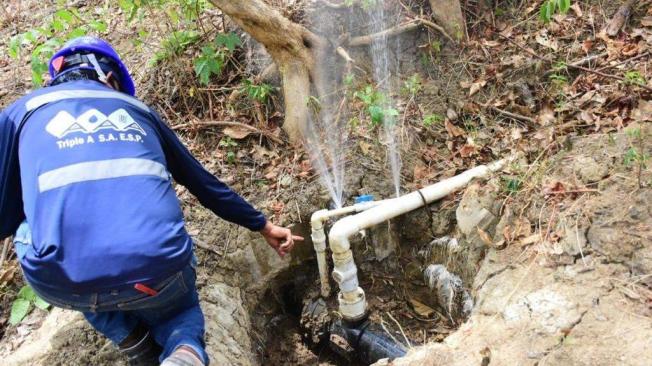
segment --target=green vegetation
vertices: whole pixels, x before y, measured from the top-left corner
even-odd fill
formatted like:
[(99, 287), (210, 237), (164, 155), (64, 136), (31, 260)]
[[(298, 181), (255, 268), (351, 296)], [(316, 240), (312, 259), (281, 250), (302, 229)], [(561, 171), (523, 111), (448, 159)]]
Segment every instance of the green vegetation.
[(625, 84), (630, 85), (644, 85), (646, 84), (646, 80), (641, 73), (637, 70), (631, 70), (626, 72), (624, 76), (625, 80)]
[(92, 32), (101, 35), (107, 33), (107, 24), (94, 14), (81, 12), (73, 7), (69, 9), (62, 9), (47, 17), (42, 25), (16, 35), (10, 39), (7, 52), (14, 60), (21, 60), (25, 57), (29, 57), (32, 73), (32, 81), (35, 86), (43, 85), (43, 75), (48, 69), (47, 63), (56, 50), (70, 39), (86, 35)]
[(569, 11), (571, 4), (571, 0), (546, 0), (542, 5), (540, 11), (540, 20), (548, 24), (551, 20), (553, 15), (558, 12), (564, 14), (565, 14)]
[(249, 79), (245, 79), (242, 83), (242, 89), (249, 99), (262, 103), (266, 103), (269, 99), (275, 89), (272, 85), (265, 83), (256, 84), (253, 80)]
[(227, 162), (231, 164), (235, 163), (236, 155), (235, 156), (234, 148), (238, 147), (238, 143), (230, 137), (228, 136), (224, 136), (219, 142), (218, 146), (225, 148), (226, 152), (226, 158)]
[(421, 77), (418, 74), (414, 74), (405, 81), (403, 86), (402, 91), (406, 96), (413, 97), (417, 95), (423, 88)]
[(193, 61), (195, 72), (203, 86), (204, 85), (208, 85), (210, 81), (210, 78), (213, 74), (219, 76), (228, 57), (230, 57), (237, 46), (241, 45), (241, 42), (238, 36), (233, 33), (229, 33), (225, 34), (218, 34), (215, 39), (211, 44), (202, 47), (201, 55)]
[(377, 126), (381, 124), (393, 124), (395, 121), (395, 117), (399, 114), (396, 109), (388, 106), (387, 101), (387, 97), (382, 93), (374, 89), (372, 85), (368, 85), (363, 89), (355, 92), (354, 97), (360, 100), (365, 105), (365, 110), (370, 117), (372, 126)]
[(423, 124), (425, 127), (429, 127), (443, 123), (445, 118), (442, 115), (438, 114), (430, 114), (423, 117)]
[[(85, 35), (104, 36), (108, 33), (108, 18), (112, 15), (107, 6), (90, 11), (82, 11), (73, 7), (66, 7), (64, 1), (58, 0), (57, 4), (60, 9), (47, 17), (42, 24), (11, 38), (6, 51), (15, 60), (29, 60), (32, 72), (32, 81), (35, 87), (43, 85), (43, 76), (48, 70), (47, 63), (53, 54), (68, 40)], [(139, 25), (146, 15), (153, 16), (153, 10), (163, 10), (163, 18), (160, 23), (167, 27), (162, 33), (168, 35), (161, 41), (160, 48), (148, 62), (152, 66), (180, 55), (189, 48), (201, 42), (205, 37), (206, 31), (200, 28), (199, 16), (203, 11), (211, 6), (209, 0), (119, 0), (118, 4), (123, 11), (128, 22)], [(201, 51), (193, 63), (198, 80), (202, 85), (208, 85), (211, 77), (220, 75), (227, 61), (241, 44), (239, 37), (233, 33), (225, 33), (216, 35), (215, 40), (199, 45)], [(136, 47), (141, 47), (149, 33), (140, 27), (137, 37), (131, 40)]]
[(27, 316), (34, 307), (44, 310), (48, 309), (50, 305), (42, 299), (36, 295), (32, 288), (26, 285), (22, 287), (12, 305), (10, 315), (9, 323), (12, 325), (17, 325)]
[(511, 194), (515, 194), (519, 192), (521, 190), (523, 183), (520, 179), (516, 178), (509, 178), (503, 177), (503, 189), (506, 193)]
[(630, 147), (626, 152), (623, 159), (624, 166), (630, 167), (635, 165), (637, 168), (637, 179), (639, 188), (642, 188), (642, 171), (648, 168), (647, 163), (651, 156), (644, 150), (644, 137), (640, 128), (631, 129), (626, 131), (630, 141)]

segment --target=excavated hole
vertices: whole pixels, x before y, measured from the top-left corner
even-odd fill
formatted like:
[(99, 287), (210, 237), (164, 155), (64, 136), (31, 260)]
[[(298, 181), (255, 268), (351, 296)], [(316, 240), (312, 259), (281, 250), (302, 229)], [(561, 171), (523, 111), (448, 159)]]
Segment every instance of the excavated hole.
[[(397, 232), (404, 232), (404, 224), (397, 219), (390, 230), (385, 224), (368, 232), (365, 238), (357, 238), (351, 243), (358, 267), (361, 287), (365, 290), (370, 311), (370, 319), (387, 332), (400, 344), (413, 347), (430, 342), (440, 342), (463, 322), (469, 314), (462, 312), (463, 292), (445, 291), (448, 304), (441, 304), (441, 286), (430, 289), (423, 272), (430, 264), (439, 264), (460, 277), (459, 283), (468, 290), (478, 267), (468, 263), (468, 255), (462, 251), (453, 252), (440, 243), (416, 243)], [(316, 329), (323, 329), (311, 322), (308, 330), (302, 324), (302, 310), (319, 297), (319, 285), (316, 261), (312, 257), (301, 264), (290, 267), (275, 278), (252, 315), (258, 361), (265, 365), (362, 365), (361, 361), (347, 359), (332, 350), (327, 341), (314, 342), (318, 337)], [(336, 316), (337, 303), (335, 297), (337, 285), (331, 280), (333, 292), (326, 302), (329, 310), (329, 320)], [(429, 240), (433, 236), (427, 230), (415, 236)], [(413, 238), (416, 234), (412, 232), (409, 236)], [(303, 324), (307, 321), (304, 315)]]

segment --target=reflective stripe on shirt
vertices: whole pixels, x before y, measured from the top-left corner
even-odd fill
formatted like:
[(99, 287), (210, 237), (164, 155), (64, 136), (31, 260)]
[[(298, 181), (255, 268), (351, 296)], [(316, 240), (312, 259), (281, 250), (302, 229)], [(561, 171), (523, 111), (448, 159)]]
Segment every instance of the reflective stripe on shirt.
[(146, 105), (138, 100), (120, 92), (110, 91), (88, 90), (59, 90), (59, 91), (43, 94), (29, 99), (25, 104), (27, 111), (33, 110), (45, 104), (67, 99), (91, 98), (98, 99), (119, 99), (139, 108), (147, 112), (151, 111)]
[(167, 181), (171, 178), (166, 168), (163, 164), (147, 159), (127, 158), (122, 159), (118, 159), (87, 162), (75, 164), (52, 170), (38, 176), (39, 188), (40, 193), (75, 183), (115, 178), (133, 176), (155, 176)]

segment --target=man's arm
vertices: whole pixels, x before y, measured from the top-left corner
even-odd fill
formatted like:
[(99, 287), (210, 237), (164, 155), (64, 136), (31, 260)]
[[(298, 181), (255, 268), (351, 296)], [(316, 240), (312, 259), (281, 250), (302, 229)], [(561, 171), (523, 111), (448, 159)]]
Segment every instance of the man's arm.
[(5, 112), (0, 112), (0, 239), (8, 237), (14, 234), (19, 225), (24, 219), (20, 173), (18, 163), (18, 158), (16, 128), (14, 123), (10, 120)]
[(264, 215), (204, 168), (194, 157), (181, 142), (176, 135), (161, 119), (156, 116), (169, 170), (176, 182), (188, 188), (191, 193), (197, 197), (201, 204), (209, 209), (221, 218), (245, 227), (253, 231), (261, 231), (266, 225), (267, 220)]
[(291, 230), (273, 224), (265, 219), (264, 215), (253, 207), (221, 181), (207, 171), (203, 167), (184, 146), (173, 131), (154, 113), (161, 135), (169, 170), (175, 180), (188, 188), (190, 192), (196, 196), (202, 205), (210, 209), (217, 215), (224, 219), (246, 227), (253, 231), (259, 231), (263, 236), (268, 244), (282, 257), (289, 253), (293, 248), (295, 241), (303, 241), (304, 237), (293, 235)]

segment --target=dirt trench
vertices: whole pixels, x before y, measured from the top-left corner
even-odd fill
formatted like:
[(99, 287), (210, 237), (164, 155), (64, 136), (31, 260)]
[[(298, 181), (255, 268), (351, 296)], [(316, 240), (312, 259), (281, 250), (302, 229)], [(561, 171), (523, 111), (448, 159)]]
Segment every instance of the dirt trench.
[[(290, 258), (281, 260), (266, 244), (259, 235), (223, 222), (201, 207), (190, 204), (185, 207), (189, 231), (196, 238), (199, 266), (197, 282), (207, 323), (206, 343), (213, 364), (226, 365), (304, 365), (308, 364), (343, 365), (357, 362), (339, 356), (326, 345), (309, 341), (310, 331), (300, 326), (301, 313), (306, 302), (316, 297), (318, 286), (317, 268), (307, 223), (312, 212), (327, 205), (322, 190), (315, 184), (298, 196), (304, 197), (298, 205), (302, 218), (293, 230), (308, 239), (295, 250)], [(359, 268), (361, 285), (366, 290), (371, 312), (371, 319), (384, 327), (401, 344), (414, 346), (442, 339), (456, 328), (459, 322), (446, 315), (446, 310), (437, 303), (436, 294), (425, 285), (422, 270), (438, 256), (430, 248), (430, 238), (435, 234), (449, 234), (454, 227), (455, 207), (449, 202), (432, 206), (368, 231), (364, 237), (359, 237), (352, 243)], [(64, 365), (82, 364), (105, 365), (120, 365), (126, 362), (108, 340), (94, 332), (79, 314), (56, 309), (46, 316), (43, 322), (34, 322), (33, 329), (25, 329), (26, 336), (7, 337), (0, 346), (4, 351), (9, 365), (33, 364)], [(357, 193), (373, 193), (384, 198), (387, 186), (373, 174), (360, 170), (349, 174), (350, 185), (366, 188)], [(328, 302), (331, 311), (336, 309), (333, 295)], [(418, 313), (411, 304), (421, 304)], [(12, 341), (19, 346), (12, 349)]]
[[(652, 190), (636, 186), (636, 169), (623, 163), (623, 153), (630, 142), (627, 133), (575, 138), (570, 148), (555, 155), (543, 168), (548, 186), (556, 187), (558, 193), (535, 195), (522, 206), (505, 198), (500, 179), (473, 182), (458, 198), (452, 197), (371, 230), (352, 244), (371, 311), (371, 319), (382, 325), (397, 341), (412, 347), (407, 357), (393, 362), (397, 365), (544, 364), (603, 365), (651, 365), (652, 309), (647, 295), (652, 267), (650, 232), (652, 225)], [(288, 259), (280, 260), (255, 233), (226, 224), (197, 206), (186, 206), (190, 232), (197, 237), (200, 266), (198, 283), (207, 320), (207, 348), (214, 364), (245, 365), (269, 364), (322, 365), (353, 364), (324, 346), (306, 342), (311, 335), (300, 326), (300, 314), (307, 299), (314, 298), (318, 284), (311, 242), (307, 241)], [(4, 354), (5, 364), (64, 365), (82, 364), (117, 365), (125, 363), (108, 341), (91, 330), (77, 314), (55, 309), (41, 322), (35, 319), (33, 329), (16, 349)], [(442, 264), (459, 276), (475, 303), (469, 319), (451, 318), (435, 293), (427, 287), (422, 274), (428, 264)], [(294, 193), (301, 221), (294, 229), (309, 238), (308, 218), (311, 211), (328, 205), (322, 191), (315, 185)], [(379, 180), (368, 172), (357, 171), (349, 176), (350, 186), (359, 187), (358, 193), (375, 193), (382, 198), (385, 187), (371, 183)], [(6, 350), (13, 339), (4, 339), (0, 349)], [(643, 171), (643, 180), (650, 180), (650, 171)], [(578, 190), (578, 186), (595, 188)]]

